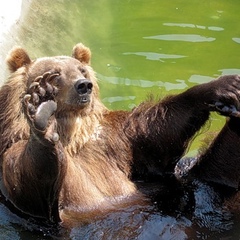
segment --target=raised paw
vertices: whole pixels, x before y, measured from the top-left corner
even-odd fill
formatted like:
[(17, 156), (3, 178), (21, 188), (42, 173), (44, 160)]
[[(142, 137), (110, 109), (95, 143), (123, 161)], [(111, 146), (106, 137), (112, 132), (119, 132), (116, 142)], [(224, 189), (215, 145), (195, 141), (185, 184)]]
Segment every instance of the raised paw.
[(57, 93), (57, 88), (52, 85), (52, 80), (57, 76), (59, 76), (59, 73), (47, 72), (41, 76), (37, 77), (29, 87), (26, 95), (24, 96), (23, 103), (25, 114), (30, 124), (30, 128), (32, 125), (32, 130), (39, 135), (40, 134), (46, 138), (52, 141), (58, 141), (58, 135), (55, 130), (55, 119), (53, 116), (57, 108), (57, 104), (54, 100)]

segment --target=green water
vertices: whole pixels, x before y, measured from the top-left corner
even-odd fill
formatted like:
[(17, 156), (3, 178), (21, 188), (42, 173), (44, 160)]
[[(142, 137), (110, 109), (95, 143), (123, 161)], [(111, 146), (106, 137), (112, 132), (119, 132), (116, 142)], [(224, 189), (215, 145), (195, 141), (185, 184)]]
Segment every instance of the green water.
[[(223, 74), (240, 73), (240, 29), (239, 25), (240, 19), (240, 2), (236, 0), (204, 0), (200, 1), (196, 0), (100, 0), (96, 1), (82, 0), (61, 0), (51, 1), (47, 0), (35, 1), (24, 0), (22, 16), (17, 23), (1, 45), (6, 50), (16, 44), (25, 47), (33, 58), (49, 55), (69, 55), (73, 46), (80, 41), (91, 48), (92, 54), (92, 65), (98, 75), (101, 92), (101, 97), (106, 106), (112, 109), (131, 109), (152, 94), (157, 97), (163, 97), (169, 94), (176, 94), (194, 85), (206, 82)], [(204, 132), (218, 130), (223, 124), (225, 119), (213, 113), (211, 127), (204, 128)], [(190, 154), (195, 153), (199, 145), (199, 139), (191, 147)]]
[(119, 108), (128, 109), (144, 100), (148, 92), (160, 96), (181, 91), (195, 84), (205, 82), (222, 74), (232, 73), (240, 73), (239, 55), (240, 41), (239, 14), (240, 4), (235, 1), (200, 1), (195, 0), (187, 1), (168, 1), (152, 0), (146, 1), (140, 0), (136, 1), (130, 0), (70, 1), (54, 1), (53, 6), (49, 5), (49, 1), (44, 0), (40, 3), (33, 0), (32, 10), (24, 19), (20, 31), (20, 44), (27, 48), (33, 57), (49, 55), (69, 54), (74, 44), (81, 42), (90, 47), (93, 53), (92, 64), (100, 80), (102, 98), (107, 106), (114, 109)]
[[(72, 48), (76, 43), (81, 42), (90, 47), (93, 53), (92, 64), (98, 76), (101, 89), (101, 97), (106, 106), (112, 109), (130, 109), (146, 99), (147, 95), (152, 94), (158, 97), (163, 97), (169, 94), (176, 94), (196, 84), (206, 82), (223, 74), (240, 73), (240, 58), (238, 52), (240, 48), (240, 39), (239, 16), (240, 4), (236, 0), (226, 1), (211, 1), (205, 0), (200, 2), (196, 0), (181, 1), (157, 0), (133, 0), (65, 1), (56, 1), (50, 6), (48, 1), (44, 0), (40, 3), (34, 0), (30, 7), (31, 11), (22, 19), (19, 29), (19, 44), (27, 48), (33, 58), (49, 55), (70, 54)], [(225, 120), (214, 113), (212, 117), (213, 123), (209, 130), (209, 125), (203, 131), (215, 131), (221, 128)], [(195, 154), (201, 143), (196, 140), (190, 150), (190, 155)], [(197, 138), (203, 139), (204, 135)]]

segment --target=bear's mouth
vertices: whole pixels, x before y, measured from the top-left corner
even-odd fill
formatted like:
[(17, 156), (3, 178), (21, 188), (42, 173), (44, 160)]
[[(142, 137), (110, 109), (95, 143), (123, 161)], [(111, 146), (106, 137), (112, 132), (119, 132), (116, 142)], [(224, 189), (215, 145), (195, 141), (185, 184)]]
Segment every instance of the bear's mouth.
[(83, 94), (79, 95), (77, 102), (78, 105), (87, 105), (90, 101), (90, 95), (88, 94)]

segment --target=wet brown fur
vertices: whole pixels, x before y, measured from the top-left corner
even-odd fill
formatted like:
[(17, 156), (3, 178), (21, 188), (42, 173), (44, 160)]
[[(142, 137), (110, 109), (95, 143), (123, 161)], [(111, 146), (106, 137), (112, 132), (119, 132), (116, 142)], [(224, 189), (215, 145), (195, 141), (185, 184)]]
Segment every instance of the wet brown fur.
[[(118, 114), (112, 115), (100, 101), (98, 94), (99, 90), (96, 81), (95, 74), (89, 65), (90, 57), (90, 53), (89, 49), (80, 44), (73, 49), (73, 56), (79, 58), (79, 61), (84, 63), (94, 87), (93, 95), (91, 104), (83, 110), (75, 110), (67, 109), (64, 104), (60, 104), (56, 113), (58, 125), (58, 133), (68, 160), (67, 169), (67, 173), (63, 185), (60, 199), (60, 205), (67, 209), (77, 210), (81, 212), (93, 210), (101, 206), (101, 208), (108, 208), (117, 203), (122, 196), (131, 194), (136, 191), (135, 187), (129, 180), (130, 169), (126, 162), (126, 158), (118, 156), (118, 163), (114, 159), (116, 154), (115, 145), (116, 136), (109, 132), (108, 140), (108, 148), (103, 151), (99, 146), (97, 139), (104, 124), (112, 131), (114, 126), (108, 126), (108, 122), (114, 121), (118, 124), (119, 119), (126, 114)], [(21, 57), (16, 57), (19, 53), (24, 56), (27, 55), (23, 50), (14, 49), (7, 60), (10, 69), (13, 73), (0, 90), (0, 97), (1, 107), (0, 111), (1, 133), (1, 139), (0, 143), (1, 151), (1, 161), (3, 161), (3, 154), (7, 155), (12, 151), (11, 146), (18, 150), (19, 154), (29, 138), (30, 130), (27, 120), (23, 112), (22, 105), (23, 97), (27, 93), (27, 89), (30, 84), (28, 74), (30, 69), (32, 75), (34, 75), (33, 62), (27, 66)], [(13, 179), (10, 172), (3, 172), (4, 179)], [(17, 178), (12, 180), (16, 186), (23, 184)], [(5, 183), (5, 188), (12, 188), (10, 184)], [(129, 156), (129, 152), (121, 152), (122, 155)], [(16, 70), (15, 65), (21, 68), (14, 72)], [(117, 196), (115, 200), (111, 199), (112, 196)], [(110, 158), (105, 158), (107, 153)], [(78, 154), (81, 150), (84, 154)], [(12, 167), (17, 171), (18, 167)], [(75, 184), (81, 182), (81, 186)], [(8, 167), (3, 167), (3, 171), (7, 168)], [(124, 148), (129, 149), (129, 147), (124, 146)], [(6, 163), (11, 165), (16, 163)]]

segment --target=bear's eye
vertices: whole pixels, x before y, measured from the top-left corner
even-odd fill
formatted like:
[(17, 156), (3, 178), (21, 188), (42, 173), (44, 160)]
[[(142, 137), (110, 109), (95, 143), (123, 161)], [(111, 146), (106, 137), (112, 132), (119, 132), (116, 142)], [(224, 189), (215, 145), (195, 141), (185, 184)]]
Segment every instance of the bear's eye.
[(82, 74), (86, 79), (88, 74), (88, 73), (86, 68), (84, 67), (82, 67), (79, 69)]

